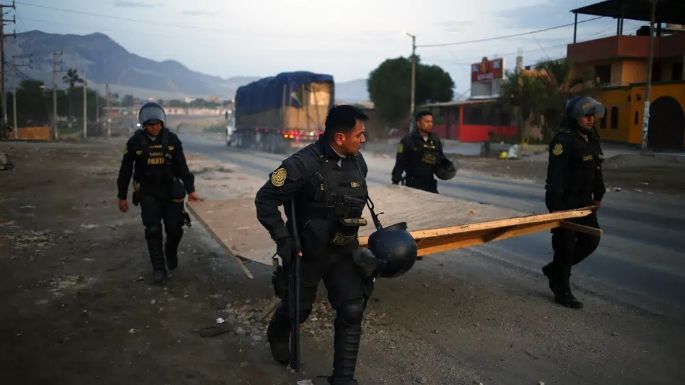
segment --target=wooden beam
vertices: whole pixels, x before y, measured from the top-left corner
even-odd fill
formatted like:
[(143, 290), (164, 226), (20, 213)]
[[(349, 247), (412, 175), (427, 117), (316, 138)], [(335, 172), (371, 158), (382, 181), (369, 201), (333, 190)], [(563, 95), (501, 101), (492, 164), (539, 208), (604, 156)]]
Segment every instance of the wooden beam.
[[(477, 223), (453, 226), (441, 228), (412, 231), (410, 233), (416, 241), (418, 249), (418, 257), (476, 245), (492, 241), (501, 240), (543, 231), (559, 227), (564, 219), (583, 217), (589, 215), (592, 211), (592, 207), (570, 210), (541, 214)], [(365, 247), (368, 243), (368, 237), (359, 237), (360, 247)], [(587, 228), (582, 230), (589, 231)]]
[(598, 238), (603, 235), (603, 230), (599, 228), (578, 224), (573, 222), (565, 221), (560, 222), (561, 227), (591, 235)]
[(424, 256), (436, 253), (448, 251), (456, 249), (474, 246), (494, 240), (502, 240), (548, 230), (559, 226), (559, 221), (550, 221), (541, 223), (520, 225), (508, 228), (503, 231), (496, 230), (497, 235), (493, 237), (484, 237), (482, 231), (478, 231), (471, 233), (464, 233), (457, 236), (451, 236), (421, 239), (417, 241), (418, 251), (418, 256)]

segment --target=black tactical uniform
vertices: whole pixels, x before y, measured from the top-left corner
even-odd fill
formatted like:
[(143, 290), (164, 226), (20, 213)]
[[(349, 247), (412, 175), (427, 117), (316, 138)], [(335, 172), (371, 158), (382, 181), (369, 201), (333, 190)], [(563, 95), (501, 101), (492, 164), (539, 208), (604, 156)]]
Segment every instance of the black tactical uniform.
[[(133, 136), (128, 140), (122, 161), (117, 182), (119, 199), (126, 200), (128, 187), (132, 175), (137, 192), (134, 191), (134, 205), (139, 198), (146, 240), (156, 280), (164, 281), (166, 277), (165, 260), (169, 269), (174, 269), (177, 265), (177, 248), (183, 233), (182, 226), (184, 222), (183, 213), (183, 202), (185, 194), (194, 192), (194, 177), (188, 168), (180, 139), (173, 133), (163, 127), (157, 137), (150, 137), (143, 129), (137, 130)], [(166, 241), (164, 249), (162, 247), (162, 219), (166, 236)]]
[[(550, 212), (562, 210), (575, 209), (593, 205), (593, 202), (601, 200), (606, 191), (603, 179), (601, 164), (603, 159), (599, 138), (594, 130), (587, 135), (582, 134), (574, 123), (571, 129), (557, 134), (549, 144), (549, 159), (546, 184), (546, 205)], [(552, 244), (554, 252), (553, 262), (544, 267), (543, 271), (550, 281), (550, 287), (554, 293), (556, 301), (566, 306), (579, 308), (583, 305), (573, 297), (570, 290), (569, 279), (572, 266), (582, 261), (596, 249), (600, 238), (564, 228), (557, 228), (552, 231)], [(596, 211), (588, 216), (568, 220), (579, 224), (599, 228)]]
[[(318, 283), (322, 278), (327, 289), (329, 302), (336, 311), (334, 345), (335, 349), (333, 375), (329, 378), (330, 384), (356, 384), (353, 378), (361, 333), (361, 323), (367, 300), (373, 288), (373, 281), (365, 276), (353, 262), (352, 253), (358, 249), (357, 233), (360, 225), (365, 225), (365, 220), (361, 216), (367, 197), (366, 182), (367, 166), (361, 154), (342, 157), (331, 148), (323, 135), (319, 140), (286, 159), (256, 195), (257, 216), (279, 246), (290, 243), (292, 221), (291, 214), (291, 197), (295, 200), (296, 221), (302, 245), (300, 300), (300, 321), (304, 322), (310, 313), (315, 299)], [(290, 323), (287, 290), (280, 294), (282, 301), (270, 322), (267, 333), (274, 358), (284, 364), (288, 362), (288, 343), (290, 332)], [(289, 221), (285, 225), (278, 209), (281, 204), (284, 208)]]
[(438, 193), (437, 186), (437, 182), (434, 177), (435, 172), (442, 159), (445, 158), (442, 148), (442, 144), (438, 136), (431, 132), (425, 141), (418, 130), (414, 130), (410, 133), (402, 138), (396, 154), (396, 162), (392, 172), (392, 183), (397, 184), (401, 182), (403, 173), (407, 173), (404, 179), (406, 186), (423, 190), (434, 193)]

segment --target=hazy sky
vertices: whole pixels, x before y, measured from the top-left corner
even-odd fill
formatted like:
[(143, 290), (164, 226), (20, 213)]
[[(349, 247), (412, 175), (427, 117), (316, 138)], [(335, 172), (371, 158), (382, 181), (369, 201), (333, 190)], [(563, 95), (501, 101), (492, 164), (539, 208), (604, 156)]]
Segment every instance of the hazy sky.
[[(364, 78), (385, 59), (411, 55), (411, 40), (404, 32), (416, 35), (417, 51), (423, 63), (437, 65), (449, 72), (457, 85), (456, 94), (468, 93), (470, 64), (484, 57), (505, 57), (505, 67), (512, 68), (518, 51), (524, 55), (524, 64), (533, 64), (539, 60), (565, 56), (566, 46), (573, 39), (573, 26), (566, 27), (526, 36), (485, 42), (437, 47), (420, 47), (424, 45), (459, 42), (519, 33), (573, 23), (573, 15), (569, 10), (597, 2), (592, 0), (363, 0), (332, 1), (324, 0), (190, 0), (16, 0), (16, 32), (39, 30), (51, 33), (89, 34), (95, 32), (105, 33), (130, 52), (158, 61), (173, 59), (194, 70), (226, 78), (234, 76), (269, 76), (283, 71), (306, 70), (332, 74), (338, 82)], [(616, 21), (607, 17), (578, 25), (579, 41), (615, 34)], [(641, 23), (627, 20), (623, 31), (633, 32)], [(579, 20), (591, 19), (590, 15), (580, 15)], [(7, 0), (0, 0), (4, 4), (12, 4)]]

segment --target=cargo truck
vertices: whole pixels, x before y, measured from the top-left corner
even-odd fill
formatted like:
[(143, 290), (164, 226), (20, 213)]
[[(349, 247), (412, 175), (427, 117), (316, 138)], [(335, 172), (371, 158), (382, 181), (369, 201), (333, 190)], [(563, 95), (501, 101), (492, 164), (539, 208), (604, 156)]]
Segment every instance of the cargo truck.
[(270, 152), (286, 152), (302, 147), (316, 140), (323, 131), (327, 112), (332, 107), (334, 99), (334, 81), (331, 75), (302, 71), (281, 73), (275, 76), (261, 79), (241, 87), (236, 92), (234, 116), (235, 120), (235, 129), (231, 134), (231, 143), (238, 147), (255, 149)]

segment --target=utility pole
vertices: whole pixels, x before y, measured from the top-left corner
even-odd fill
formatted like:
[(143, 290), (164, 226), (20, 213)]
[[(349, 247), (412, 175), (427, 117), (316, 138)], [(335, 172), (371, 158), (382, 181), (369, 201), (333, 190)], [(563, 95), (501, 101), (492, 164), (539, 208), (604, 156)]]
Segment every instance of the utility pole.
[(106, 100), (107, 116), (106, 120), (107, 126), (107, 134), (108, 138), (111, 137), (111, 118), (110, 97), (110, 93), (109, 84), (107, 83), (105, 88), (106, 92)]
[(646, 92), (644, 100), (643, 123), (643, 133), (641, 147), (641, 151), (646, 151), (648, 144), (648, 135), (650, 111), (651, 87), (652, 77), (653, 55), (653, 48), (655, 16), (657, 0), (651, 0), (650, 36), (649, 41), (649, 53), (647, 69), (647, 73)]
[(0, 81), (0, 102), (2, 105), (2, 111), (0, 133), (3, 137), (8, 127), (7, 106), (5, 87), (5, 80), (6, 76), (5, 67), (5, 63), (4, 40), (6, 36), (4, 33), (4, 27), (5, 23), (14, 23), (16, 19), (8, 20), (4, 19), (5, 13), (4, 8), (10, 8), (15, 9), (14, 0), (12, 5), (4, 5), (0, 4), (0, 74), (1, 72)]
[(83, 85), (83, 139), (87, 139), (87, 87), (86, 72), (84, 68)]
[[(52, 132), (53, 140), (59, 140), (58, 126), (57, 103), (57, 75), (62, 71), (58, 68), (58, 64), (62, 65), (61, 64), (61, 57), (63, 53), (61, 50), (53, 52), (53, 107)], [(60, 58), (58, 62), (58, 57)]]
[(30, 58), (32, 55), (13, 55), (12, 60), (12, 78), (13, 100), (13, 120), (14, 138), (18, 140), (18, 134), (17, 111), (17, 95), (16, 74), (16, 70), (18, 66), (25, 66), (30, 67), (30, 62), (27, 64), (17, 64), (16, 61), (17, 58)]
[(416, 57), (415, 53), (416, 47), (416, 36), (408, 33), (405, 34), (412, 39), (412, 45), (411, 68), (411, 80), (410, 103), (410, 107), (409, 126), (411, 132), (414, 128), (415, 104), (415, 87)]

